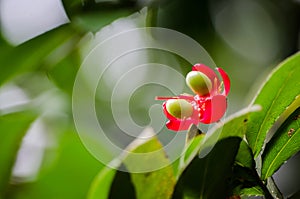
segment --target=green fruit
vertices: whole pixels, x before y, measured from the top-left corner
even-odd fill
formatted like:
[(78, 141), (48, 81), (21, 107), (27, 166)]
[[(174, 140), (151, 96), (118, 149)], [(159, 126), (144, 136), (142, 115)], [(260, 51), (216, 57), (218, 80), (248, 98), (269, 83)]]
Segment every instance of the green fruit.
[(203, 96), (207, 94), (211, 91), (212, 87), (212, 83), (210, 79), (203, 73), (198, 71), (192, 71), (188, 73), (186, 77), (186, 82), (187, 84), (193, 92), (201, 96)]
[(193, 113), (193, 108), (192, 104), (187, 101), (183, 99), (171, 99), (166, 102), (166, 108), (168, 112), (168, 113), (177, 118), (185, 118), (190, 117)]

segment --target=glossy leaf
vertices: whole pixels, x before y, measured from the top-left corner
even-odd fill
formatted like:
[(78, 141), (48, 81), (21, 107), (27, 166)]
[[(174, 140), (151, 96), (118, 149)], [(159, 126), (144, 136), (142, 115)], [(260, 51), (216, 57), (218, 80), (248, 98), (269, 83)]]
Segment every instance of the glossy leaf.
[(0, 144), (0, 196), (5, 193), (8, 183), (10, 179), (12, 168), (19, 148), (22, 140), (28, 129), (36, 117), (36, 115), (30, 112), (20, 112), (16, 113), (13, 113), (1, 116), (0, 117), (0, 137), (1, 135)]
[(292, 156), (297, 153), (300, 149), (300, 108), (298, 108), (286, 121), (282, 126), (276, 133), (269, 143), (267, 144), (264, 152), (262, 156), (262, 169), (261, 178), (264, 180), (273, 175), (276, 170), (287, 160)]
[(249, 123), (246, 136), (250, 146), (256, 158), (263, 147), (267, 134), (276, 122), (276, 126), (280, 126), (285, 119), (295, 110), (300, 103), (299, 97), (297, 97), (300, 93), (300, 83), (299, 79), (300, 69), (299, 65), (300, 63), (300, 53), (297, 54), (289, 58), (283, 62), (272, 72), (267, 80), (255, 98), (252, 104), (258, 104), (262, 106), (262, 111), (257, 113), (252, 113), (249, 118)]

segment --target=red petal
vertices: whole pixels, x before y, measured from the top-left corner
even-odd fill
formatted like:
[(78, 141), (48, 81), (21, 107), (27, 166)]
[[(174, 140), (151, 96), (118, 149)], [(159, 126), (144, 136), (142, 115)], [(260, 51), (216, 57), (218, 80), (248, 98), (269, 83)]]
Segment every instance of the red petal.
[(193, 120), (189, 119), (187, 120), (170, 120), (166, 123), (166, 127), (171, 130), (175, 131), (179, 131), (188, 130), (191, 124), (193, 124), (197, 125), (197, 122)]
[(222, 69), (221, 68), (217, 68), (217, 69), (221, 76), (223, 80), (224, 86), (224, 90), (223, 95), (227, 96), (230, 90), (230, 79), (226, 72)]
[(195, 64), (192, 68), (193, 71), (198, 71), (203, 73), (207, 76), (208, 76), (212, 83), (212, 85), (213, 91), (219, 87), (220, 83), (220, 81), (218, 77), (214, 71), (214, 70), (207, 66), (203, 64)]
[(213, 96), (210, 100), (209, 98), (205, 103), (205, 110), (200, 121), (203, 123), (207, 124), (211, 123), (216, 122), (221, 119), (226, 111), (227, 105), (226, 97), (223, 95), (215, 95), (217, 96)]

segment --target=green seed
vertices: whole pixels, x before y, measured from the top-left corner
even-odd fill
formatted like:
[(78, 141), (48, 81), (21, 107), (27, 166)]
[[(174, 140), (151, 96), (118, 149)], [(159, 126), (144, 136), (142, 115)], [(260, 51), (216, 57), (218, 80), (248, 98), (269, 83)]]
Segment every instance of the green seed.
[(192, 71), (188, 73), (186, 77), (186, 82), (187, 84), (193, 92), (201, 96), (208, 94), (211, 91), (212, 87), (212, 83), (210, 79), (203, 73), (198, 71)]
[(177, 118), (185, 118), (190, 117), (193, 113), (193, 109), (192, 104), (187, 101), (183, 99), (169, 99), (166, 104), (166, 108), (168, 112), (168, 113)]

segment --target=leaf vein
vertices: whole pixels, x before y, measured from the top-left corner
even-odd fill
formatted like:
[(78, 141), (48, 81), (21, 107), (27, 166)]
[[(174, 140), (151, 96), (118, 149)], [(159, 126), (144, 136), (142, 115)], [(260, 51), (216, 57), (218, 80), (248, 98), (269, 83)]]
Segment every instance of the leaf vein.
[(270, 171), (272, 167), (275, 163), (277, 159), (281, 154), (282, 152), (286, 147), (291, 140), (293, 140), (293, 138), (294, 138), (296, 134), (300, 132), (300, 129), (298, 129), (294, 134), (282, 147), (276, 155), (275, 157), (271, 162), (271, 164), (270, 164), (264, 177), (268, 176)]
[(270, 112), (273, 107), (276, 100), (280, 95), (282, 91), (286, 84), (285, 84), (293, 72), (295, 70), (291, 70), (293, 71), (290, 71), (288, 75), (285, 79), (282, 85), (284, 86), (280, 87), (279, 91), (278, 91), (276, 96), (275, 97), (272, 101), (272, 103), (265, 116), (262, 123), (259, 128), (258, 132), (258, 136), (257, 134), (253, 148), (256, 154), (256, 147), (258, 142), (258, 138), (259, 138), (262, 132), (261, 130), (263, 125), (264, 126), (266, 121), (267, 121), (266, 119)]

